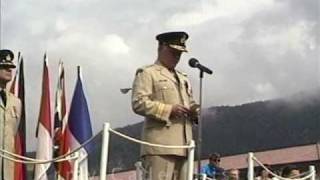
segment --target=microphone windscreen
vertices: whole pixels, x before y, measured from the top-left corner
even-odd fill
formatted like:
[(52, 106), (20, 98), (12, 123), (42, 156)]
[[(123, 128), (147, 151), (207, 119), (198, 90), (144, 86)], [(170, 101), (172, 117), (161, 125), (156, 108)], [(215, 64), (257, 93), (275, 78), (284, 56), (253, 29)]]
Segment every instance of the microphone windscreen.
[(196, 67), (199, 62), (197, 59), (193, 58), (192, 57), (189, 61), (189, 66), (194, 67)]

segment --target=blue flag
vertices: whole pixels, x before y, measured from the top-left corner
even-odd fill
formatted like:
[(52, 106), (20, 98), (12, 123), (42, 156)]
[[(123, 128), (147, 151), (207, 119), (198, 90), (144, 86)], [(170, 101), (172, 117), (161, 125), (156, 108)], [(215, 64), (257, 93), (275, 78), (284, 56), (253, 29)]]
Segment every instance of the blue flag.
[[(76, 87), (75, 88), (71, 104), (68, 121), (69, 130), (77, 142), (78, 144), (82, 144), (86, 141), (92, 137), (92, 130), (89, 112), (87, 103), (85, 95), (83, 89), (83, 87), (80, 75), (80, 71), (78, 71)], [(92, 149), (93, 148), (91, 144), (89, 144), (84, 147), (88, 154)]]

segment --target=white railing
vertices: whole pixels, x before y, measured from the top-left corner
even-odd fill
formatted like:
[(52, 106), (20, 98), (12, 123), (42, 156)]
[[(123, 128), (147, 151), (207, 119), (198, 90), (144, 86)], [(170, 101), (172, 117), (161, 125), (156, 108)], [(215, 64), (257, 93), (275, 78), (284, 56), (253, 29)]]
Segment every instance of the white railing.
[[(33, 165), (37, 164), (41, 164), (54, 163), (66, 161), (73, 161), (74, 163), (74, 168), (73, 170), (75, 175), (78, 170), (79, 164), (79, 153), (77, 152), (73, 152), (73, 154), (69, 154), (68, 156), (61, 158), (52, 159), (48, 160), (43, 160), (31, 158), (29, 157), (21, 156), (17, 154), (12, 153), (2, 149), (0, 149), (0, 157), (13, 162), (27, 164), (33, 164)], [(73, 176), (73, 178), (74, 180), (78, 180), (78, 176)], [(8, 154), (9, 156), (5, 155)]]
[(110, 132), (115, 134), (121, 137), (136, 143), (142, 144), (148, 146), (156, 147), (169, 148), (179, 148), (188, 149), (188, 179), (186, 180), (192, 180), (193, 178), (194, 164), (194, 156), (195, 144), (193, 140), (188, 144), (190, 145), (177, 146), (163, 145), (159, 144), (155, 144), (143, 141), (127, 136), (116, 131), (110, 128), (110, 124), (109, 123), (105, 123), (104, 125), (103, 134), (102, 151), (101, 153), (100, 180), (106, 180), (107, 165), (108, 159), (109, 136)]
[(99, 133), (97, 135), (93, 136), (77, 148), (66, 154), (56, 157), (52, 159), (37, 159), (19, 155), (5, 150), (4, 149), (0, 149), (0, 157), (10, 161), (25, 164), (31, 164), (35, 165), (36, 164), (41, 164), (54, 163), (66, 161), (73, 161), (74, 166), (73, 167), (73, 180), (78, 180), (79, 178), (79, 165), (83, 159), (81, 157), (79, 153), (80, 150), (94, 139)]
[[(155, 144), (138, 140), (120, 133), (110, 128), (110, 124), (105, 122), (103, 132), (103, 137), (101, 157), (100, 168), (100, 180), (106, 180), (107, 168), (108, 157), (109, 137), (110, 132), (111, 132), (119, 136), (134, 142), (145, 145), (149, 146), (167, 148), (179, 148), (188, 149), (188, 180), (193, 180), (194, 160), (194, 156), (195, 144), (192, 139), (189, 145), (177, 146), (171, 146), (167, 145)], [(1, 149), (0, 150), (0, 157), (14, 162), (26, 164), (43, 164), (59, 162), (68, 161), (73, 161), (74, 164), (73, 169), (73, 180), (79, 180), (79, 165), (83, 159), (80, 159), (79, 151), (85, 146), (93, 140), (100, 132), (97, 135), (90, 138), (77, 148), (68, 153), (52, 159), (46, 160), (37, 159), (23, 156)]]
[(282, 177), (276, 174), (270, 170), (261, 162), (256, 158), (252, 152), (251, 152), (249, 153), (248, 154), (248, 180), (254, 180), (254, 164), (255, 162), (265, 170), (271, 175), (276, 178), (280, 180), (304, 180), (308, 179), (315, 180), (316, 174), (315, 166), (309, 166), (309, 171), (300, 175), (299, 176), (299, 177), (288, 178)]

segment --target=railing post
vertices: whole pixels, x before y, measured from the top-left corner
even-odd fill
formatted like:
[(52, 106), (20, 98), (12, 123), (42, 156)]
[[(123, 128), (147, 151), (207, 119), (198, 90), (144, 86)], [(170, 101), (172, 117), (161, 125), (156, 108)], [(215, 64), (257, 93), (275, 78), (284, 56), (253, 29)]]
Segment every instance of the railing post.
[(206, 180), (207, 179), (207, 175), (205, 174), (201, 174), (198, 176), (202, 178), (199, 180)]
[(248, 175), (247, 173), (248, 177), (248, 180), (254, 180), (254, 168), (253, 153), (251, 152), (249, 153), (248, 154)]
[(135, 163), (136, 171), (136, 180), (142, 180), (143, 173), (142, 170), (142, 163), (143, 162), (139, 161)]
[(194, 140), (191, 140), (190, 143), (191, 148), (189, 149), (188, 150), (188, 180), (193, 180), (194, 168), (194, 158), (195, 144)]
[(102, 147), (101, 156), (100, 173), (100, 180), (106, 180), (107, 166), (108, 159), (108, 155), (109, 137), (109, 132), (110, 124), (108, 123), (104, 123), (103, 135), (102, 140)]
[(315, 166), (311, 165), (313, 166), (309, 166), (309, 172), (313, 174), (312, 175), (310, 178), (310, 180), (315, 180), (316, 178), (316, 173)]
[(74, 162), (74, 166), (73, 173), (74, 171), (73, 176), (73, 180), (78, 180), (79, 174), (79, 162), (80, 164), (79, 159), (80, 157), (79, 152), (75, 152), (74, 155), (75, 159)]

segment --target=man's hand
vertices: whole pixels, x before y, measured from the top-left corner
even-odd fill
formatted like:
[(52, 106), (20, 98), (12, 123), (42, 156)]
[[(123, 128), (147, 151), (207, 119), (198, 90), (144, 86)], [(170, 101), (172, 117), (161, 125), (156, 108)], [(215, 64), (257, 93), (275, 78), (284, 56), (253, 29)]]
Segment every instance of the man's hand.
[(191, 121), (195, 123), (196, 124), (198, 124), (198, 119), (199, 121), (198, 117), (200, 112), (200, 105), (196, 104), (195, 104), (190, 108), (191, 114), (190, 112), (190, 117)]
[(187, 108), (181, 105), (177, 104), (175, 105), (173, 105), (172, 110), (170, 116), (171, 118), (188, 117), (190, 116), (191, 111)]

